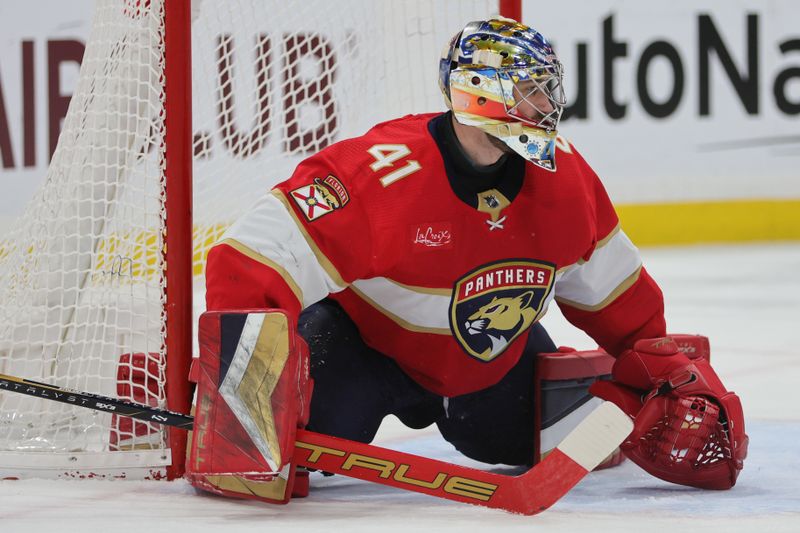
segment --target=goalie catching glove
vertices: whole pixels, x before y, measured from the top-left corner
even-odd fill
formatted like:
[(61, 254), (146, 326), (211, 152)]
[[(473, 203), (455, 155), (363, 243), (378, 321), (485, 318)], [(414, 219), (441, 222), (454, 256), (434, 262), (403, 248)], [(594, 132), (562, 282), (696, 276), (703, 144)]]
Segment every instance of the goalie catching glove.
[(199, 328), (200, 356), (193, 364), (192, 378), (197, 384), (195, 422), (185, 478), (194, 486), (203, 490), (228, 496), (256, 499), (276, 503), (286, 503), (293, 496), (305, 496), (307, 492), (307, 476), (299, 478), (291, 461), (294, 450), (296, 429), (305, 425), (308, 419), (312, 384), (309, 377), (307, 344), (296, 334), (296, 328), (285, 312), (278, 310), (260, 310), (247, 312), (207, 312), (202, 315)]
[(589, 392), (603, 399), (612, 401), (635, 419), (634, 430), (621, 447), (626, 456), (650, 474), (670, 482), (707, 489), (729, 489), (734, 485), (747, 453), (748, 438), (745, 432), (743, 412), (738, 396), (726, 389), (705, 358), (689, 359), (671, 337), (655, 339), (644, 339), (636, 342), (633, 349), (622, 352), (613, 366), (612, 381), (597, 381), (592, 386)]

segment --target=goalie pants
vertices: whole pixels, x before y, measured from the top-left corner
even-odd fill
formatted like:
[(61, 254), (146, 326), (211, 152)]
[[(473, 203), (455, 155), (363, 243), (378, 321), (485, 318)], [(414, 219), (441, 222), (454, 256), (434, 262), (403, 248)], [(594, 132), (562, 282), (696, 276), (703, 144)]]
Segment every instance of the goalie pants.
[(445, 398), (426, 390), (406, 375), (392, 359), (368, 347), (361, 338), (355, 324), (335, 301), (325, 300), (311, 306), (300, 315), (298, 331), (310, 347), (310, 373), (315, 382), (308, 429), (325, 434), (367, 443), (372, 441), (384, 417), (393, 413), (408, 427), (420, 429), (436, 423), (443, 437), (465, 456), (488, 464), (533, 465), (534, 439), (539, 436), (534, 423), (534, 366), (536, 354), (556, 351), (556, 347), (540, 323), (532, 327), (525, 350), (520, 360), (500, 382), (486, 389), (461, 396)]

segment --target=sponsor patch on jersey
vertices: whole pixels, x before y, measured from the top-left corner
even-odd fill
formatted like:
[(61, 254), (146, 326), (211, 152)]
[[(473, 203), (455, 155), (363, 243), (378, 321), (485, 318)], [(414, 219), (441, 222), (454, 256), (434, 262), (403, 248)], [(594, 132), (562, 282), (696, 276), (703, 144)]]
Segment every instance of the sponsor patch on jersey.
[(316, 176), (311, 184), (292, 190), (289, 194), (310, 222), (345, 206), (350, 200), (348, 192), (342, 183), (334, 175), (329, 175), (323, 179)]
[(543, 304), (552, 289), (555, 277), (555, 265), (547, 262), (518, 259), (488, 264), (471, 271), (456, 282), (450, 304), (450, 327), (457, 342), (469, 355), (485, 362), (491, 361), (504, 352), (507, 347), (541, 317)]
[(423, 250), (450, 249), (453, 245), (453, 234), (450, 222), (434, 222), (432, 223), (425, 223), (412, 226), (412, 240), (415, 250)]

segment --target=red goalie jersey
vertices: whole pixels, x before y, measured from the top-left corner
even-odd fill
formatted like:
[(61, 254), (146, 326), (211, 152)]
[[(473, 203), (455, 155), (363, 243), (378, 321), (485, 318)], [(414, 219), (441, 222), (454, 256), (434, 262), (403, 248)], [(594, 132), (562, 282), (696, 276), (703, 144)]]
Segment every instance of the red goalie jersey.
[(570, 144), (560, 142), (557, 172), (549, 172), (515, 157), (519, 169), (487, 190), (471, 191), (461, 187), (456, 169), (447, 166), (432, 125), (442, 114), (410, 116), (378, 125), (363, 136), (333, 144), (300, 164), (290, 179), (278, 185), (229, 229), (224, 240), (210, 251), (207, 269), (207, 303), (209, 310), (278, 307), (297, 317), (302, 309), (326, 297), (334, 298), (354, 321), (367, 345), (394, 359), (417, 383), (442, 396), (456, 396), (484, 388), (498, 382), (519, 360), (531, 325), (540, 319), (554, 299), (568, 319), (615, 356), (639, 339), (665, 336), (662, 293), (641, 265), (637, 250), (619, 227), (617, 218), (600, 180)]

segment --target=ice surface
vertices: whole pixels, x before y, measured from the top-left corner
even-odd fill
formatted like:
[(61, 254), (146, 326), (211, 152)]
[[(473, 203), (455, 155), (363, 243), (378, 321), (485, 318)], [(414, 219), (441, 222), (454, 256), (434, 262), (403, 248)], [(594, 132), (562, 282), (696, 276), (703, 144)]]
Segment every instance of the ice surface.
[[(800, 410), (797, 406), (800, 377), (800, 352), (797, 331), (800, 327), (800, 243), (642, 250), (646, 266), (664, 289), (671, 333), (704, 333), (711, 338), (713, 364), (728, 386), (742, 396), (751, 440), (749, 456), (736, 488), (727, 492), (704, 491), (672, 485), (652, 478), (628, 462), (617, 468), (591, 474), (551, 510), (529, 518), (437, 499), (336, 476), (329, 479), (313, 474), (311, 496), (282, 507), (199, 495), (185, 482), (103, 481), (0, 481), (0, 532), (72, 531), (135, 532), (187, 531), (194, 533), (267, 531), (306, 532), (518, 531), (677, 532), (800, 532), (800, 472), (797, 447), (800, 440)], [(382, 445), (472, 466), (480, 466), (462, 458), (431, 429), (410, 432), (392, 417), (383, 425), (378, 440)], [(566, 323), (553, 308), (544, 323), (558, 344), (590, 348), (593, 342)]]

